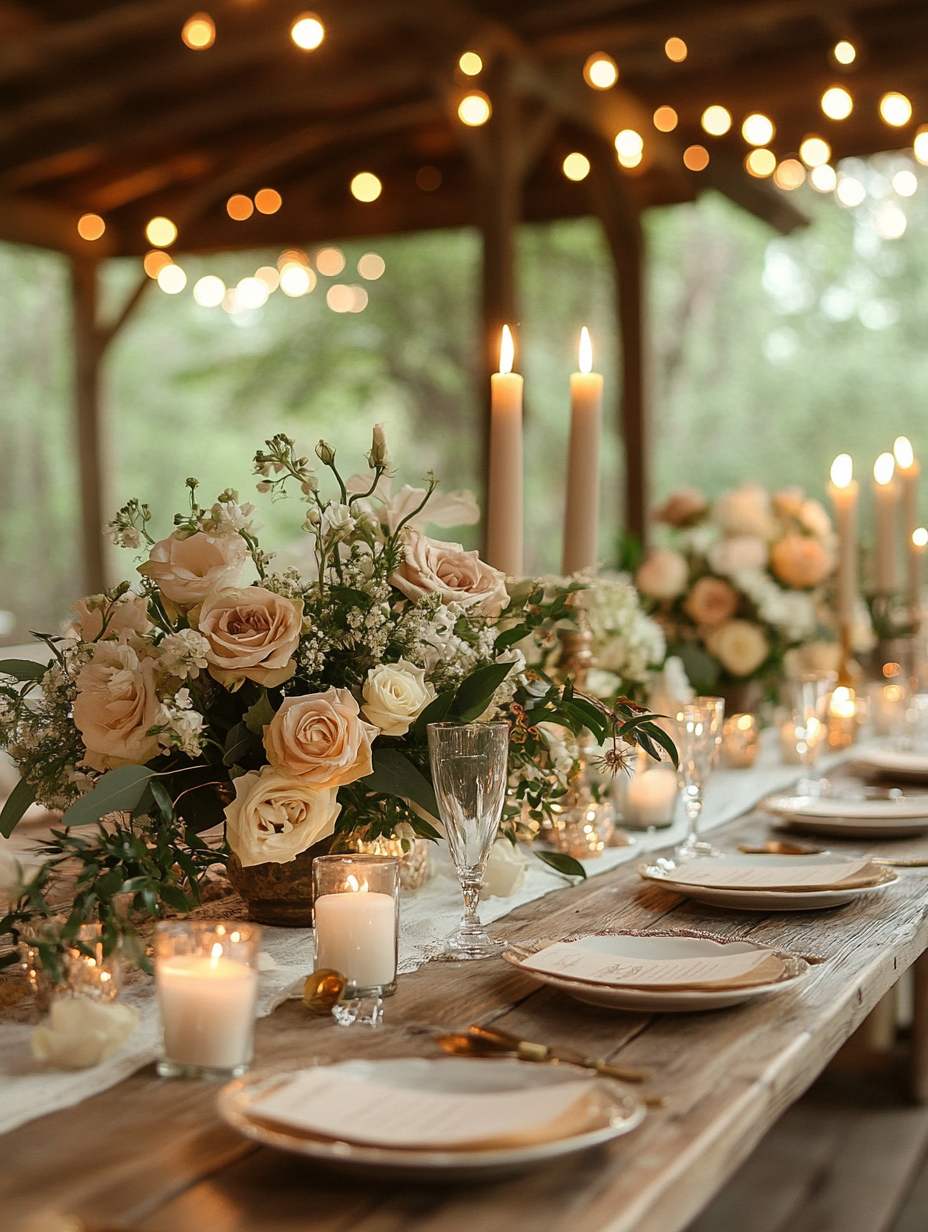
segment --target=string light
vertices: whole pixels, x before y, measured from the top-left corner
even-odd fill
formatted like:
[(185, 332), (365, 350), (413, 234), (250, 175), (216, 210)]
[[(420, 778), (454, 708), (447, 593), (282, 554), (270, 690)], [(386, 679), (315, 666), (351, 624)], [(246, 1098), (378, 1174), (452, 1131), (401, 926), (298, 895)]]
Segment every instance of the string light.
[(804, 138), (799, 151), (802, 161), (810, 168), (814, 168), (828, 162), (831, 156), (831, 147), (824, 139), (814, 135), (809, 135)]
[(758, 112), (747, 116), (742, 125), (742, 136), (748, 143), (754, 146), (765, 146), (769, 144), (775, 135), (775, 127), (772, 121), (766, 116)]
[(709, 165), (709, 155), (707, 150), (701, 145), (695, 144), (688, 147), (684, 152), (683, 157), (683, 161), (686, 168), (693, 171), (702, 171)]
[(382, 183), (377, 176), (369, 172), (361, 172), (353, 177), (350, 184), (351, 193), (359, 202), (370, 203), (379, 198), (382, 192)]
[(385, 271), (385, 261), (378, 253), (370, 252), (362, 255), (357, 264), (358, 273), (365, 279), (369, 281), (378, 280)]
[(228, 199), (226, 206), (226, 211), (230, 218), (236, 221), (243, 221), (251, 217), (254, 211), (254, 204), (250, 198), (243, 194), (235, 194)]
[(629, 168), (635, 167), (641, 163), (644, 143), (642, 136), (635, 129), (623, 129), (617, 135), (614, 142), (620, 165)]
[(88, 213), (81, 216), (77, 224), (77, 229), (80, 237), (88, 241), (94, 241), (102, 237), (105, 231), (105, 222), (102, 217), (94, 213)]
[(721, 136), (728, 132), (731, 126), (732, 120), (730, 112), (724, 107), (720, 105), (710, 105), (703, 113), (701, 117), (701, 125), (705, 132), (713, 136)]
[(304, 265), (296, 262), (291, 262), (284, 265), (280, 272), (280, 290), (289, 297), (296, 298), (310, 293), (316, 285), (316, 278), (314, 272)]
[(278, 269), (273, 266), (262, 266), (255, 272), (255, 277), (265, 283), (268, 289), (269, 293), (277, 290), (280, 285), (280, 275)]
[(855, 47), (849, 40), (841, 40), (833, 47), (832, 54), (835, 60), (840, 64), (846, 66), (852, 64), (858, 55)]
[(657, 130), (665, 133), (672, 131), (677, 127), (678, 121), (678, 115), (674, 108), (668, 105), (662, 105), (656, 109), (653, 115), (653, 122), (654, 126)]
[(809, 182), (816, 191), (826, 193), (834, 191), (837, 184), (837, 174), (834, 168), (827, 164), (822, 164), (810, 170)]
[(160, 270), (165, 266), (172, 263), (171, 257), (163, 251), (155, 249), (148, 252), (143, 260), (143, 268), (146, 274), (152, 279), (156, 279)]
[(583, 75), (587, 84), (596, 89), (605, 90), (615, 85), (619, 77), (619, 70), (613, 58), (603, 51), (590, 55), (584, 66)]
[(292, 24), (290, 34), (292, 40), (296, 46), (303, 50), (314, 50), (320, 46), (325, 36), (325, 30), (323, 24), (317, 15), (312, 12), (304, 12), (297, 17)]
[(678, 37), (670, 37), (665, 41), (664, 50), (666, 55), (673, 63), (679, 63), (685, 60), (688, 53), (688, 49), (687, 45), (683, 39)]
[(839, 86), (834, 86), (825, 91), (821, 99), (821, 109), (826, 116), (834, 120), (842, 120), (847, 118), (853, 110), (853, 99), (847, 90)]
[(281, 208), (282, 202), (282, 198), (279, 192), (271, 188), (262, 188), (255, 194), (254, 203), (257, 210), (262, 214), (269, 215), (276, 213)]
[(461, 72), (468, 76), (476, 76), (480, 74), (483, 68), (483, 62), (481, 57), (476, 52), (470, 51), (466, 51), (461, 56), (458, 63)]
[(173, 262), (169, 262), (160, 268), (156, 279), (160, 289), (170, 295), (176, 295), (183, 291), (187, 282), (187, 276), (181, 267)]
[(866, 191), (863, 184), (853, 176), (840, 176), (835, 190), (837, 199), (840, 204), (849, 208), (853, 208), (861, 204), (866, 199)]
[(806, 170), (802, 163), (794, 158), (789, 158), (780, 162), (774, 174), (774, 181), (778, 188), (788, 191), (792, 191), (798, 188), (804, 183), (806, 176)]
[(309, 260), (305, 252), (295, 249), (283, 250), (276, 262), (278, 270), (282, 270), (285, 265), (294, 263), (309, 267)]
[(327, 306), (336, 313), (362, 312), (368, 303), (368, 294), (362, 287), (342, 284), (335, 284), (328, 289), (326, 296)]
[(586, 178), (590, 171), (590, 160), (583, 154), (576, 151), (567, 155), (562, 164), (563, 173), (570, 181), (579, 182)]
[(915, 174), (910, 170), (904, 169), (895, 173), (892, 178), (892, 185), (893, 189), (899, 196), (906, 197), (910, 197), (914, 195), (918, 187), (918, 180)]
[(196, 282), (193, 289), (193, 296), (196, 303), (203, 307), (214, 308), (221, 304), (226, 292), (226, 286), (222, 279), (214, 275), (206, 275)]
[(315, 260), (317, 269), (323, 276), (330, 277), (337, 276), (345, 267), (345, 255), (338, 247), (324, 247), (317, 252)]
[(244, 309), (256, 309), (262, 307), (267, 301), (269, 294), (269, 288), (263, 280), (253, 276), (249, 276), (241, 279), (236, 286), (235, 291), (237, 303)]
[(910, 121), (912, 114), (912, 106), (910, 100), (903, 94), (891, 91), (884, 94), (881, 98), (879, 104), (879, 113), (884, 122), (893, 127), (902, 127)]
[(458, 116), (463, 123), (472, 127), (482, 126), (490, 119), (492, 112), (491, 104), (488, 96), (483, 91), (473, 91), (464, 96), (458, 107)]
[(162, 216), (156, 216), (150, 220), (145, 229), (146, 239), (155, 247), (164, 248), (170, 246), (177, 237), (177, 226), (169, 219)]
[(923, 165), (928, 165), (928, 125), (922, 125), (916, 133), (913, 143), (913, 152), (916, 159)]
[(764, 148), (758, 148), (751, 151), (745, 158), (745, 166), (750, 175), (756, 178), (766, 178), (772, 175), (776, 169), (777, 164), (776, 157), (771, 150)]
[(208, 12), (197, 12), (187, 19), (182, 29), (182, 40), (188, 48), (195, 50), (202, 50), (211, 47), (215, 41), (216, 30), (214, 21)]

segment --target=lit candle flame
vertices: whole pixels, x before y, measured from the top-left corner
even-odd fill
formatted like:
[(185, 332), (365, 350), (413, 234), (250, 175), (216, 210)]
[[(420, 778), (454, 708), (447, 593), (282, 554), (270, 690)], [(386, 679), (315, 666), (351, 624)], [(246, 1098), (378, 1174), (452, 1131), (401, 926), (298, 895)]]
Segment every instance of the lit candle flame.
[(895, 460), (893, 454), (884, 451), (877, 459), (874, 465), (873, 472), (876, 483), (882, 486), (886, 486), (892, 481), (895, 469)]
[(844, 453), (838, 455), (832, 464), (830, 474), (832, 484), (837, 488), (842, 489), (847, 488), (853, 480), (853, 460), (849, 454)]
[(907, 437), (903, 436), (898, 436), (894, 442), (893, 451), (896, 463), (900, 468), (905, 469), (912, 467), (914, 460), (914, 451), (911, 443)]
[(590, 373), (592, 369), (593, 356), (592, 355), (592, 345), (588, 329), (585, 325), (581, 330), (579, 346), (579, 368), (582, 373)]
[(917, 547), (923, 548), (928, 546), (928, 528), (920, 527), (913, 531), (912, 536), (912, 543)]
[(223, 953), (223, 948), (221, 943), (215, 943), (212, 947), (211, 951), (210, 964), (211, 968), (216, 968), (218, 966), (218, 962)]
[(353, 892), (358, 892), (360, 888), (357, 878), (353, 875), (349, 874), (346, 880), (349, 889)]
[(499, 372), (505, 374), (511, 373), (514, 359), (514, 345), (512, 335), (509, 326), (504, 324), (502, 328), (500, 352)]

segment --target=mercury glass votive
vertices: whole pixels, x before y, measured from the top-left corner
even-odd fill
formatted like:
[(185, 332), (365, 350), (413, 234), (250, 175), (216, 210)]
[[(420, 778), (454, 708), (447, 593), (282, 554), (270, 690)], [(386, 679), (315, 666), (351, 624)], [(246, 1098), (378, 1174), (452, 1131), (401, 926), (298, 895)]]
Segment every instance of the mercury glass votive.
[(723, 764), (729, 768), (750, 768), (756, 759), (760, 746), (760, 731), (756, 716), (749, 713), (739, 713), (731, 716), (723, 723), (722, 754)]
[(122, 954), (118, 945), (106, 953), (102, 925), (94, 922), (80, 925), (72, 936), (68, 934), (66, 917), (54, 917), (47, 920), (33, 922), (22, 930), (20, 944), (21, 966), (34, 997), (38, 1009), (47, 1011), (53, 996), (64, 994), (82, 995), (98, 1000), (113, 1001), (121, 990), (123, 969)]
[(258, 987), (257, 963), (260, 929), (252, 924), (235, 921), (174, 921), (157, 923), (154, 936), (155, 981), (162, 1026), (162, 1057), (157, 1067), (162, 1077), (198, 1077), (223, 1081), (246, 1071), (252, 1061)]
[(857, 737), (859, 724), (859, 706), (855, 690), (851, 687), (839, 685), (834, 689), (828, 709), (827, 722), (827, 735), (828, 745), (833, 749), (844, 749), (854, 743)]

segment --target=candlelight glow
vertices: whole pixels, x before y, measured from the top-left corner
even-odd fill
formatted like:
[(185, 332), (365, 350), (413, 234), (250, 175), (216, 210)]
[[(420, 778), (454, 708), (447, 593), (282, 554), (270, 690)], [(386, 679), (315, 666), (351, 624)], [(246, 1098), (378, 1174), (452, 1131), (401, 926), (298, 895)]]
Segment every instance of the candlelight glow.
[(350, 184), (351, 194), (360, 202), (369, 203), (375, 201), (382, 193), (382, 183), (377, 176), (369, 172), (361, 172), (353, 177)]
[(476, 52), (470, 51), (465, 51), (459, 59), (459, 68), (466, 76), (475, 76), (479, 75), (483, 68), (483, 62), (481, 57)]
[(606, 90), (614, 86), (618, 79), (619, 73), (618, 67), (612, 57), (603, 52), (591, 54), (584, 65), (583, 74), (586, 83), (595, 89)]
[(730, 112), (724, 107), (720, 105), (710, 105), (703, 113), (701, 117), (701, 125), (708, 134), (715, 136), (721, 136), (728, 132), (731, 126), (732, 120)]
[(182, 40), (188, 48), (195, 50), (206, 49), (213, 45), (215, 38), (215, 24), (211, 16), (205, 12), (198, 12), (189, 17), (182, 28)]
[(173, 243), (177, 236), (177, 228), (171, 220), (162, 216), (157, 216), (149, 221), (145, 231), (146, 237), (153, 246), (163, 248)]
[(293, 43), (303, 50), (314, 50), (321, 44), (325, 36), (325, 30), (323, 24), (316, 14), (311, 12), (304, 12), (297, 17), (292, 24), (290, 33)]
[(474, 91), (464, 96), (458, 107), (458, 116), (464, 124), (473, 127), (481, 126), (488, 121), (492, 113), (489, 97), (481, 91)]
[(907, 437), (903, 436), (898, 436), (895, 441), (893, 448), (893, 454), (897, 465), (902, 469), (906, 469), (911, 468), (914, 462), (914, 451), (911, 443)]
[(578, 352), (578, 356), (579, 370), (583, 373), (588, 373), (592, 371), (593, 358), (592, 353), (592, 344), (588, 328), (585, 325), (581, 330)]
[(838, 685), (833, 692), (829, 709), (831, 714), (837, 718), (854, 718), (857, 712), (855, 692), (853, 688)]
[(105, 231), (105, 220), (100, 216), (93, 213), (88, 213), (81, 216), (77, 225), (79, 235), (85, 240), (94, 241), (102, 237)]
[(824, 114), (833, 120), (842, 120), (848, 117), (853, 109), (853, 100), (849, 92), (842, 87), (836, 86), (825, 91), (821, 99), (821, 107)]
[(666, 40), (664, 47), (665, 53), (670, 60), (675, 63), (679, 63), (685, 60), (688, 53), (688, 49), (687, 45), (683, 39), (678, 37), (671, 37)]
[(837, 62), (843, 65), (849, 65), (855, 61), (857, 53), (855, 46), (850, 42), (846, 40), (841, 40), (834, 46), (832, 54)]
[(765, 115), (758, 113), (747, 116), (742, 125), (742, 136), (750, 144), (756, 146), (767, 146), (775, 134), (775, 127), (772, 121)]
[(901, 127), (908, 123), (912, 115), (912, 106), (910, 100), (903, 94), (891, 91), (883, 95), (879, 104), (880, 115), (884, 122), (893, 127)]
[(928, 528), (920, 527), (912, 532), (912, 542), (914, 546), (921, 548), (928, 546)]
[(214, 968), (218, 966), (218, 962), (223, 952), (223, 948), (221, 944), (217, 942), (212, 946), (211, 950), (210, 965)]
[(842, 453), (835, 458), (832, 464), (830, 472), (831, 483), (837, 488), (844, 489), (849, 487), (853, 478), (853, 461), (850, 455), (846, 453)]
[(500, 350), (499, 372), (503, 374), (511, 373), (514, 360), (514, 344), (510, 328), (506, 323), (502, 328)]
[(564, 174), (570, 181), (579, 182), (586, 178), (590, 170), (590, 162), (586, 156), (578, 152), (574, 152), (567, 155), (563, 161), (562, 168)]
[(813, 168), (827, 163), (831, 156), (831, 148), (825, 140), (815, 135), (808, 135), (801, 144), (799, 152), (802, 160), (808, 167)]
[(254, 213), (254, 204), (250, 198), (243, 194), (234, 194), (228, 199), (226, 207), (227, 213), (232, 220), (243, 221), (249, 218)]
[(886, 486), (892, 481), (895, 469), (895, 460), (892, 453), (884, 452), (875, 460), (873, 472), (875, 482), (882, 486)]
[(784, 160), (778, 165), (774, 175), (774, 181), (779, 188), (788, 191), (793, 191), (804, 183), (806, 176), (805, 168), (799, 160), (793, 158), (789, 158)]
[(678, 115), (674, 108), (668, 105), (662, 105), (656, 109), (653, 115), (653, 123), (655, 128), (661, 132), (668, 132), (672, 131), (677, 127), (678, 121)]

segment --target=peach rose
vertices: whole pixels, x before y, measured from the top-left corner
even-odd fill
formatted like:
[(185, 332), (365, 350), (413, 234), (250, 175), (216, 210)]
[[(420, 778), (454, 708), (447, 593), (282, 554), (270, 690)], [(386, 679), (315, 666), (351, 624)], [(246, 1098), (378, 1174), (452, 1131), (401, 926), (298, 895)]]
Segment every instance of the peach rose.
[(768, 493), (758, 484), (749, 482), (722, 494), (715, 502), (713, 517), (723, 528), (727, 534), (734, 535), (756, 536), (766, 540), (773, 538), (776, 530), (771, 511), (771, 502)]
[(696, 624), (710, 626), (717, 625), (733, 616), (738, 606), (738, 597), (734, 589), (724, 580), (709, 576), (705, 576), (697, 580), (683, 604), (684, 610)]
[(332, 834), (341, 808), (336, 799), (338, 789), (323, 787), (289, 777), (266, 765), (261, 771), (251, 771), (234, 779), (236, 798), (225, 809), (227, 841), (242, 865), (246, 867), (268, 862), (287, 863), (311, 846)]
[(791, 487), (773, 492), (772, 500), (774, 511), (780, 516), (786, 518), (799, 518), (805, 498), (803, 490), (798, 487)]
[(806, 589), (817, 585), (830, 575), (834, 567), (834, 558), (817, 539), (791, 532), (771, 548), (771, 568), (779, 580), (792, 589)]
[(672, 549), (664, 548), (656, 548), (651, 550), (643, 562), (639, 565), (635, 578), (638, 589), (647, 597), (660, 601), (671, 600), (682, 594), (686, 586), (688, 575), (688, 564), (682, 554)]
[(709, 631), (705, 641), (708, 649), (731, 675), (742, 677), (749, 676), (758, 669), (768, 656), (770, 648), (764, 632), (757, 624), (744, 620), (736, 619), (727, 621)]
[(296, 669), (294, 654), (297, 648), (302, 628), (303, 601), (286, 598), (260, 587), (226, 588), (207, 597), (198, 611), (192, 614), (199, 631), (210, 645), (206, 657), (210, 674), (221, 684), (235, 689), (247, 678), (267, 687), (275, 687), (292, 677)]
[(654, 514), (655, 520), (677, 528), (689, 525), (698, 520), (708, 510), (708, 503), (704, 495), (693, 487), (683, 487), (674, 491), (663, 505)]
[(720, 539), (708, 550), (708, 561), (714, 571), (729, 577), (742, 571), (754, 571), (766, 568), (769, 557), (769, 552), (766, 542), (754, 536), (738, 535)]
[(244, 540), (237, 533), (214, 536), (200, 531), (186, 537), (175, 532), (151, 547), (149, 561), (138, 567), (139, 572), (155, 581), (164, 596), (181, 610), (186, 610), (201, 602), (213, 592), (238, 585), (248, 550)]
[(145, 764), (159, 752), (159, 738), (147, 734), (151, 728), (166, 721), (166, 716), (156, 693), (154, 675), (154, 659), (140, 658), (129, 645), (105, 640), (96, 644), (92, 660), (81, 668), (77, 678), (78, 694), (73, 707), (74, 722), (81, 734), (86, 750), (85, 763), (94, 769), (102, 771), (130, 764)]
[(326, 692), (286, 698), (270, 724), (264, 728), (264, 742), (269, 761), (275, 768), (300, 780), (322, 787), (337, 787), (354, 781), (372, 773), (371, 741), (380, 733), (378, 728), (361, 718), (358, 703), (348, 689), (330, 687)]
[(110, 608), (105, 631), (105, 639), (117, 637), (121, 632), (144, 634), (152, 627), (148, 617), (147, 600), (129, 592), (112, 606), (103, 594), (81, 599), (68, 610), (73, 614), (72, 627), (83, 642), (94, 642), (103, 632), (104, 611)]
[(404, 561), (390, 578), (391, 583), (408, 598), (414, 601), (434, 593), (440, 594), (445, 604), (455, 603), (464, 607), (477, 607), (488, 616), (496, 616), (510, 603), (504, 573), (483, 562), (476, 551), (465, 551), (460, 544), (432, 539), (411, 528), (404, 532)]

